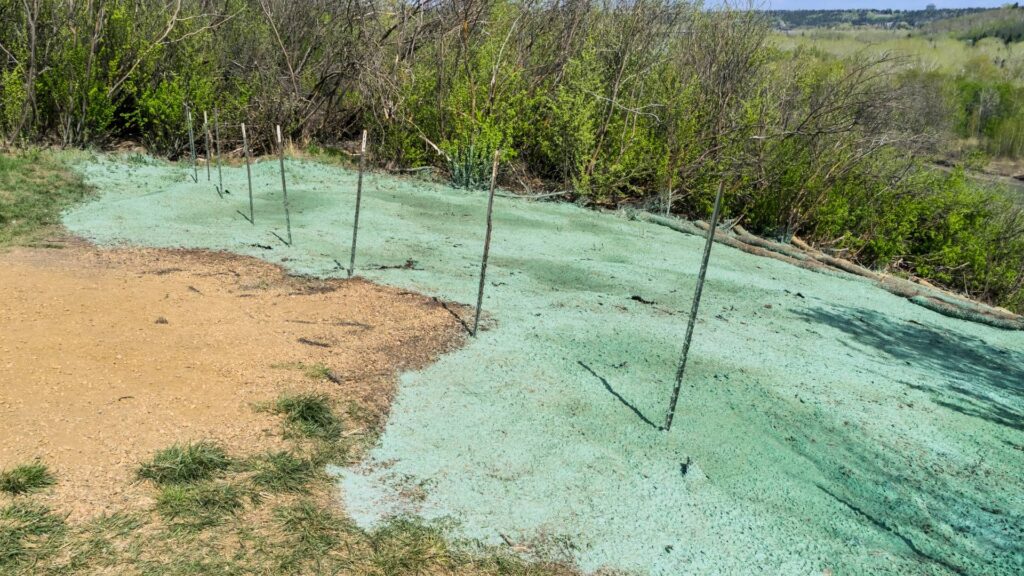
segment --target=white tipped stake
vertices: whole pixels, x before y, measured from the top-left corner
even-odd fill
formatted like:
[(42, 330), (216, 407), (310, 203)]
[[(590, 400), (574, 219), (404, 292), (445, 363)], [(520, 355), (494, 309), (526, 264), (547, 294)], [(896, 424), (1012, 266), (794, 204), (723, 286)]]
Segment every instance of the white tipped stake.
[(353, 231), (348, 277), (353, 277), (354, 269), (359, 221), (363, 175), (365, 163), (367, 140), (367, 130), (363, 129), (358, 171)]

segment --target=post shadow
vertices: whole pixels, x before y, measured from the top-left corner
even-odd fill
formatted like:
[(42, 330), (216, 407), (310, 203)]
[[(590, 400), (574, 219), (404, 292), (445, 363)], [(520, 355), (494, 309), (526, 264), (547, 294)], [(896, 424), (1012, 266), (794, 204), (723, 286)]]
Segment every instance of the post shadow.
[(589, 366), (582, 361), (578, 361), (578, 364), (601, 382), (601, 383), (608, 392), (646, 424), (658, 431), (662, 431), (664, 428), (656, 424), (647, 417), (636, 407), (615, 390), (606, 379), (597, 373)]

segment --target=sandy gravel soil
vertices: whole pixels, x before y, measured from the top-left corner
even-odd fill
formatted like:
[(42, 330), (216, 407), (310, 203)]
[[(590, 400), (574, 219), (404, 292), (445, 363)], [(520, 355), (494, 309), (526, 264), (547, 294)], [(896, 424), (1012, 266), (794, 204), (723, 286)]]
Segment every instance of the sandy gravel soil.
[[(433, 299), (360, 281), (325, 281), (289, 277), (278, 267), (250, 258), (210, 252), (124, 249), (103, 251), (69, 240), (64, 249), (15, 249), (0, 254), (0, 470), (39, 458), (54, 470), (60, 483), (43, 498), (78, 519), (142, 503), (152, 491), (132, 481), (136, 467), (156, 450), (177, 442), (210, 438), (243, 455), (283, 445), (274, 416), (254, 411), (253, 405), (292, 391), (321, 391), (332, 395), (342, 411), (352, 401), (386, 412), (399, 370), (421, 367), (458, 342), (461, 328), (451, 313)], [(327, 366), (341, 383), (310, 377), (311, 366)]]

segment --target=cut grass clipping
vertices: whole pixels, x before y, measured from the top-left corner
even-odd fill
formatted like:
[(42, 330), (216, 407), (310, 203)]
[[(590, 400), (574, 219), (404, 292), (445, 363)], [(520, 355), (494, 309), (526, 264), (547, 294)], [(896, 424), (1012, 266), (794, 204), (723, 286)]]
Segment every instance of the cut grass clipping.
[(38, 462), (19, 466), (7, 471), (0, 472), (0, 491), (13, 495), (23, 494), (38, 490), (55, 484), (56, 480), (43, 463)]
[(138, 472), (139, 478), (151, 480), (160, 485), (171, 484), (184, 484), (208, 480), (231, 467), (232, 462), (220, 446), (206, 441), (182, 446), (177, 444), (156, 453), (152, 461), (141, 466)]
[(340, 437), (342, 429), (341, 423), (333, 412), (326, 396), (314, 394), (298, 394), (284, 396), (278, 399), (273, 407), (273, 412), (284, 415), (287, 426), (292, 431), (307, 437), (325, 440), (335, 440)]

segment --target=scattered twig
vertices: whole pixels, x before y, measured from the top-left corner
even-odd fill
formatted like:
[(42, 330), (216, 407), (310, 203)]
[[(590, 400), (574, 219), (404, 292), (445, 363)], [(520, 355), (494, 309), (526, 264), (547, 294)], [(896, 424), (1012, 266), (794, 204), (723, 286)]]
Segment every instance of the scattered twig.
[(297, 338), (297, 342), (312, 346), (324, 348), (330, 348), (330, 344), (323, 342), (303, 337)]

